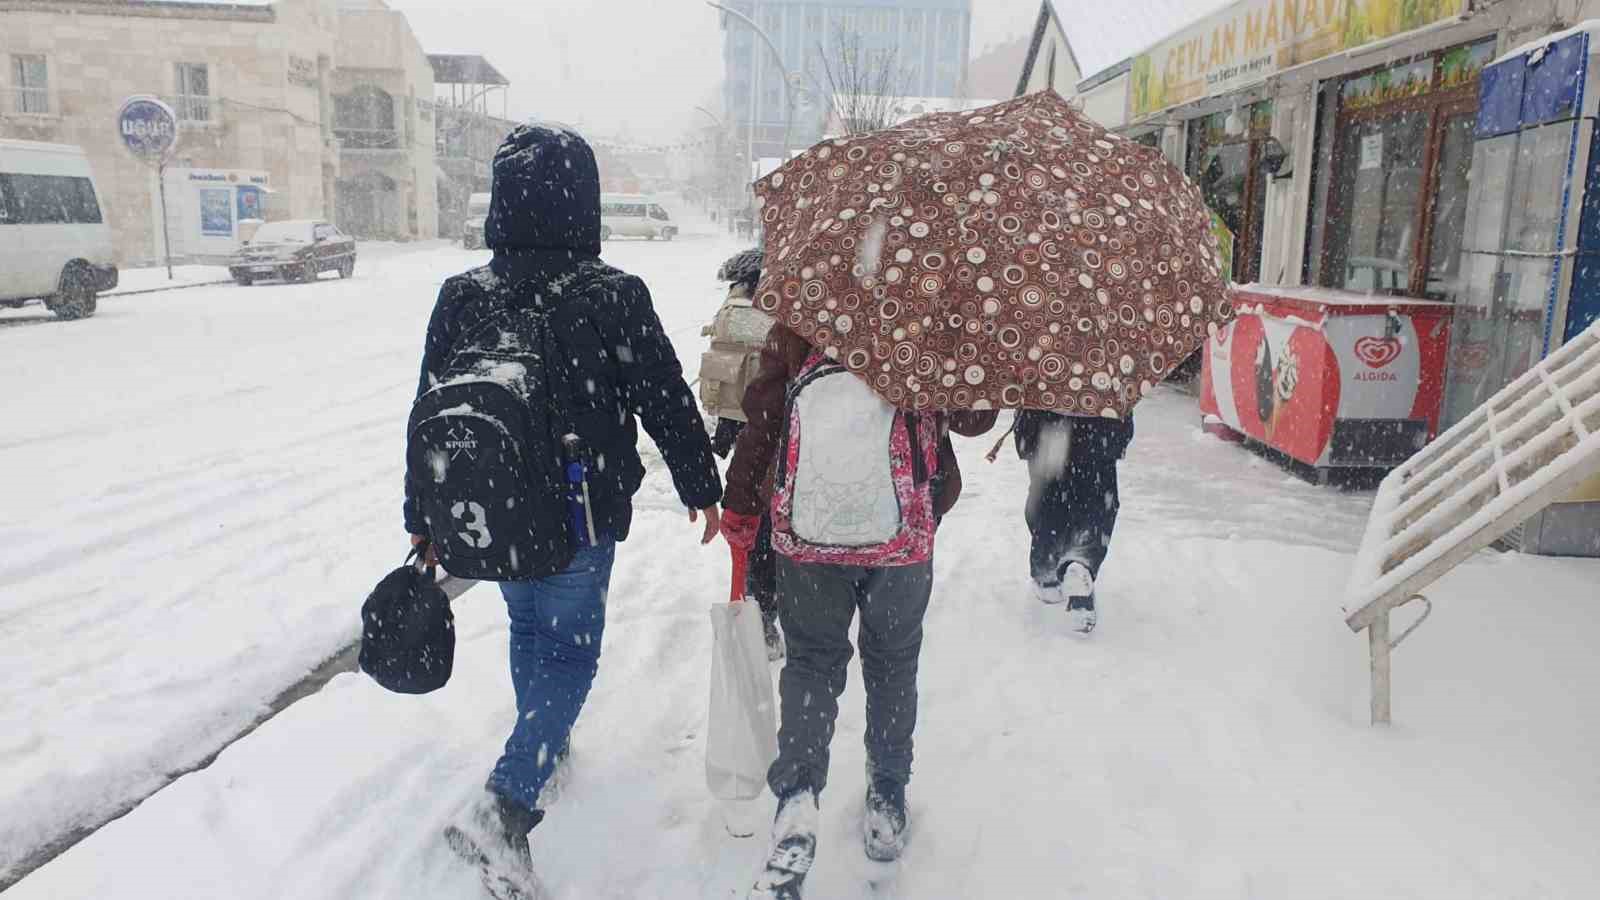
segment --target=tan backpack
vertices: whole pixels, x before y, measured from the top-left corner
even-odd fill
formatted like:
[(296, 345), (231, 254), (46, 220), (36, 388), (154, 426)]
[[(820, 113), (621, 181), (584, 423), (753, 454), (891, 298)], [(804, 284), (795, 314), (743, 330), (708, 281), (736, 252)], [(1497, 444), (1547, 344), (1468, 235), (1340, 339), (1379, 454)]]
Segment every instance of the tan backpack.
[(753, 308), (748, 292), (740, 285), (730, 287), (728, 297), (711, 324), (702, 329), (702, 334), (711, 338), (711, 346), (702, 356), (699, 378), (699, 392), (703, 407), (709, 415), (743, 422), (748, 420), (742, 409), (742, 401), (747, 387), (758, 371), (760, 353), (774, 320), (767, 314)]

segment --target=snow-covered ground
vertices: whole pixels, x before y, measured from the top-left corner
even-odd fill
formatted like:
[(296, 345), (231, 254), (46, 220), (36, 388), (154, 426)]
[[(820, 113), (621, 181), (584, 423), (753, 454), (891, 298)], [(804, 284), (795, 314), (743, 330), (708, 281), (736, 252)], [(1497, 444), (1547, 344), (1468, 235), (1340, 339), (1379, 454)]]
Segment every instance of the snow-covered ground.
[[(1395, 728), (1377, 732), (1364, 723), (1364, 645), (1342, 625), (1339, 602), (1368, 501), (1308, 486), (1238, 448), (1201, 436), (1192, 399), (1164, 391), (1144, 403), (1124, 477), (1124, 516), (1103, 582), (1101, 630), (1084, 641), (1026, 595), (1025, 473), (1011, 454), (983, 463), (990, 439), (961, 446), (968, 491), (939, 536), (936, 592), (924, 650), (913, 837), (896, 893), (909, 897), (1575, 898), (1599, 885), (1600, 779), (1596, 774), (1595, 563), (1483, 555), (1433, 590), (1437, 613), (1396, 655)], [(106, 301), (94, 320), (0, 331), (0, 370), (14, 386), (0, 428), (0, 615), (0, 865), (208, 755), (281, 689), (354, 637), (360, 599), (405, 550), (397, 513), (402, 436), (425, 317), (441, 279), (486, 257), (438, 245), (377, 257), (352, 282), (191, 290)], [(344, 675), (10, 889), (16, 897), (464, 897), (479, 890), (438, 839), (439, 828), (479, 787), (510, 725), (503, 604), (481, 588), (457, 602), (460, 642), (452, 684), (427, 698), (390, 696), (359, 675)], [(574, 778), (532, 843), (551, 893), (560, 898), (739, 897), (766, 846), (728, 837), (702, 780), (711, 603), (726, 594), (726, 549), (699, 548), (657, 463), (615, 574), (601, 674), (576, 732)], [(694, 241), (608, 244), (607, 259), (645, 277), (690, 369), (720, 292), (711, 274), (738, 245), (704, 235)], [(844, 702), (811, 897), (868, 897), (854, 816), (860, 815), (862, 703), (857, 669)]]

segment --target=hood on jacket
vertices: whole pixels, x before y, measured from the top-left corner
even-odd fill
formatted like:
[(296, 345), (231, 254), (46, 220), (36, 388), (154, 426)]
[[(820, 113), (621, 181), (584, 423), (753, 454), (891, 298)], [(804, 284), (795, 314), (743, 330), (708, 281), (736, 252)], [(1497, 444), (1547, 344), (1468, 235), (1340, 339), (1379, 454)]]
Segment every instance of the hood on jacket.
[(498, 149), (492, 165), (493, 178), (490, 207), (485, 222), (485, 244), (497, 252), (564, 251), (598, 257), (601, 249), (600, 179), (594, 151), (582, 137), (570, 129), (551, 123), (518, 126)]

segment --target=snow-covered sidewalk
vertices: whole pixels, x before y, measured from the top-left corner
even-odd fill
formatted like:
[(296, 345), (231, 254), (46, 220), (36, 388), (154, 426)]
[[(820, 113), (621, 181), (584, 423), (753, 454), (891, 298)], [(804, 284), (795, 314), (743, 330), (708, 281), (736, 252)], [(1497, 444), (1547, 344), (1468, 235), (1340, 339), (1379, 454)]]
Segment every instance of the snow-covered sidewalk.
[(216, 284), (230, 283), (231, 279), (226, 266), (200, 265), (174, 265), (170, 278), (164, 266), (121, 269), (119, 273), (119, 282), (116, 288), (101, 295), (103, 297), (146, 293)]
[[(987, 438), (960, 445), (968, 489), (939, 536), (936, 591), (923, 655), (912, 839), (896, 894), (930, 898), (1580, 898), (1600, 882), (1592, 845), (1600, 824), (1593, 641), (1595, 563), (1484, 554), (1433, 590), (1437, 613), (1396, 655), (1396, 728), (1365, 725), (1364, 645), (1344, 627), (1338, 606), (1367, 499), (1311, 487), (1235, 447), (1200, 435), (1192, 398), (1164, 390), (1144, 403), (1124, 477), (1123, 517), (1103, 582), (1101, 629), (1088, 641), (1068, 635), (1062, 613), (1035, 605), (1026, 591), (1025, 471), (1010, 453), (986, 465)], [(2, 332), (4, 368), (74, 359), (48, 397), (22, 398), (0, 434), (0, 493), (38, 514), (1, 523), (0, 610), (8, 648), (0, 657), (0, 848), (21, 847), (207, 752), (210, 742), (352, 635), (361, 596), (401, 553), (396, 512), (401, 432), (423, 319), (440, 278), (482, 256), (445, 250), (392, 261), (347, 284), (262, 289), (251, 305), (218, 311), (198, 288), (96, 317), (45, 354)], [(452, 684), (427, 698), (391, 696), (356, 674), (335, 681), (12, 888), (7, 897), (479, 897), (479, 888), (438, 840), (439, 828), (479, 787), (513, 716), (502, 602), (483, 588), (457, 602), (458, 658)], [(727, 837), (702, 781), (711, 603), (726, 594), (726, 548), (699, 548), (656, 464), (613, 581), (601, 674), (576, 732), (573, 780), (532, 840), (539, 868), (556, 898), (740, 897), (766, 845)], [(844, 699), (810, 897), (869, 897), (860, 845), (862, 698), (857, 669)], [(698, 358), (698, 327), (717, 301), (710, 274), (733, 245), (710, 241), (607, 246), (608, 257), (646, 277), (686, 361)]]
[[(0, 373), (10, 385), (0, 437), (0, 536), (6, 549), (0, 567), (0, 880), (38, 848), (137, 799), (212, 753), (260, 715), (270, 699), (358, 635), (358, 604), (378, 577), (405, 554), (398, 502), (404, 431), (427, 317), (442, 278), (489, 259), (443, 244), (383, 245), (363, 257), (353, 281), (326, 277), (316, 284), (199, 287), (103, 304), (97, 316), (62, 327), (0, 329)], [(721, 297), (712, 274), (736, 246), (706, 241), (689, 244), (620, 243), (607, 254), (649, 279), (687, 359), (698, 360), (699, 326)]]

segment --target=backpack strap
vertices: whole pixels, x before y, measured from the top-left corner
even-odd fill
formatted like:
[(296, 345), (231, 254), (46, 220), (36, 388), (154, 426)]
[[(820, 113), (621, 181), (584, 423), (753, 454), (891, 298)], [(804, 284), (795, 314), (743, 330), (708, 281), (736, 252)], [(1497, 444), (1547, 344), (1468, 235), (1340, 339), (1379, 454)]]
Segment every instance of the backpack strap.
[(920, 414), (912, 412), (901, 412), (907, 432), (911, 457), (911, 462), (914, 482), (918, 484), (928, 483), (930, 477), (920, 436)]

